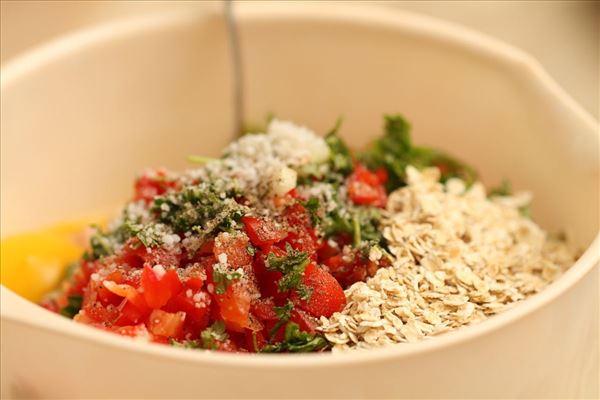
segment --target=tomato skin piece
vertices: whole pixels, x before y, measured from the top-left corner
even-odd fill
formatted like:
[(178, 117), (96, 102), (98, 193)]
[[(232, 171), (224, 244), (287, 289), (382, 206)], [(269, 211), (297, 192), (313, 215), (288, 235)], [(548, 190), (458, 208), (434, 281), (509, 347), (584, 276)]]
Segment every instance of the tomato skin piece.
[(357, 163), (353, 173), (347, 178), (348, 195), (350, 199), (354, 204), (361, 205), (369, 205), (382, 208), (385, 207), (387, 200), (387, 194), (381, 178), (388, 178), (381, 173), (371, 172), (359, 163)]
[(213, 319), (222, 319), (225, 323), (227, 329), (237, 332), (243, 332), (243, 329), (248, 327), (250, 322), (249, 317), (251, 298), (248, 283), (243, 280), (236, 280), (228, 284), (224, 293), (220, 294), (216, 292), (213, 276), (213, 268), (210, 264), (207, 268), (207, 279), (209, 290), (215, 302), (216, 308), (213, 308), (211, 313)]
[(147, 305), (153, 309), (158, 309), (164, 306), (169, 300), (173, 296), (183, 289), (178, 276), (174, 269), (169, 270), (159, 279), (153, 270), (148, 264), (145, 264), (142, 274), (141, 282), (141, 286), (143, 290), (143, 295)]
[(142, 200), (147, 204), (151, 203), (155, 197), (164, 194), (167, 190), (177, 188), (177, 181), (167, 179), (167, 175), (165, 171), (160, 169), (155, 172), (155, 176), (150, 176), (147, 174), (142, 176), (137, 179), (134, 185), (134, 201)]
[(261, 322), (268, 321), (277, 321), (278, 318), (273, 308), (275, 304), (271, 298), (261, 298), (252, 302), (251, 306), (251, 310), (252, 314), (256, 316)]
[(261, 219), (251, 216), (245, 216), (241, 218), (241, 220), (245, 227), (246, 232), (252, 244), (260, 247), (269, 246), (285, 238), (287, 234), (284, 230), (278, 228), (273, 221)]
[(214, 241), (213, 254), (218, 259), (221, 254), (225, 254), (227, 258), (227, 263), (231, 268), (235, 269), (248, 266), (252, 263), (253, 258), (248, 252), (248, 248), (250, 242), (247, 236), (243, 234), (234, 235), (227, 233), (220, 233)]
[(178, 338), (182, 336), (183, 326), (186, 316), (185, 312), (170, 313), (162, 310), (153, 310), (147, 320), (148, 330), (154, 335), (169, 338)]
[(267, 343), (265, 338), (262, 332), (258, 332), (247, 329), (246, 328), (245, 332), (246, 348), (249, 350), (247, 351), (256, 353), (260, 351)]
[[(196, 333), (204, 329), (209, 325), (210, 317), (210, 309), (212, 300), (208, 293), (206, 292), (191, 288), (186, 282), (185, 289), (172, 298), (163, 308), (163, 310), (173, 313), (181, 311), (186, 313), (185, 327)], [(193, 296), (199, 293), (201, 293), (201, 301), (199, 302), (194, 301)], [(188, 289), (192, 291), (192, 296), (188, 297), (186, 293)], [(196, 306), (197, 303), (200, 307)]]
[(298, 324), (300, 330), (306, 332), (311, 333), (315, 333), (318, 325), (317, 320), (306, 312), (300, 309), (294, 308), (291, 313), (290, 321)]
[(308, 301), (300, 299), (296, 291), (292, 291), (291, 299), (298, 307), (313, 316), (318, 318), (322, 316), (329, 317), (335, 312), (342, 310), (346, 303), (345, 295), (341, 286), (333, 276), (313, 263), (309, 263), (306, 267), (303, 278), (303, 284), (313, 291)]

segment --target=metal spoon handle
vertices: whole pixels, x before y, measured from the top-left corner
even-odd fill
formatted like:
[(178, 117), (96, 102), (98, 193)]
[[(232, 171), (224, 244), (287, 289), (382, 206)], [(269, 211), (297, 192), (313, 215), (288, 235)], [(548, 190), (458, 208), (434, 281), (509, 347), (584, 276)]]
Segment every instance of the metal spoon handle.
[(237, 25), (233, 11), (233, 0), (224, 0), (224, 12), (228, 37), (229, 48), (232, 65), (233, 97), (234, 125), (234, 132), (236, 137), (243, 135), (244, 108), (243, 77), (242, 71), (240, 47)]

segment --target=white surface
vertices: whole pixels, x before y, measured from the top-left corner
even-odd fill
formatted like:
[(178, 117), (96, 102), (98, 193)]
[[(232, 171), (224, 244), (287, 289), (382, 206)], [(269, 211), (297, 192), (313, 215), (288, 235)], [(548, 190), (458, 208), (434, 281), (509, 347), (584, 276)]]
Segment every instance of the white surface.
[[(476, 164), (486, 180), (496, 182), (505, 175), (519, 187), (531, 188), (537, 198), (533, 213), (545, 227), (569, 229), (580, 247), (588, 247), (598, 232), (598, 124), (567, 97), (529, 57), (494, 41), (421, 18), (373, 9), (344, 9), (315, 6), (300, 9), (281, 3), (277, 8), (244, 8), (240, 11), (245, 67), (249, 84), (246, 101), (251, 118), (261, 118), (270, 110), (325, 132), (342, 109), (347, 120), (341, 133), (355, 146), (380, 132), (381, 113), (402, 111), (413, 123), (416, 143), (434, 143)], [(2, 290), (2, 390), (23, 397), (198, 397), (428, 397), (570, 398), (598, 396), (597, 336), (598, 238), (572, 269), (541, 294), (481, 324), (417, 344), (355, 354), (257, 357), (185, 351), (131, 341), (65, 320)], [(74, 216), (89, 207), (108, 204), (126, 197), (130, 190), (122, 184), (138, 169), (161, 161), (173, 166), (181, 165), (183, 150), (202, 148), (213, 155), (231, 131), (228, 109), (231, 78), (224, 68), (223, 25), (219, 17), (199, 18), (189, 13), (138, 19), (64, 39), (5, 67), (1, 76), (2, 124), (2, 231), (22, 229)], [(44, 207), (39, 206), (40, 192), (44, 197)], [(52, 198), (67, 193), (59, 202)]]
[[(362, 3), (376, 4), (394, 10), (398, 9), (425, 14), (461, 24), (501, 39), (526, 51), (539, 60), (553, 78), (585, 108), (597, 118), (599, 114), (599, 96), (600, 1), (488, 1), (437, 1), (370, 1)], [(1, 1), (1, 11), (0, 60), (3, 62), (32, 47), (70, 31), (94, 24), (135, 15), (176, 9), (219, 8), (219, 2), (195, 1)], [(356, 7), (361, 2), (343, 2), (349, 7)]]

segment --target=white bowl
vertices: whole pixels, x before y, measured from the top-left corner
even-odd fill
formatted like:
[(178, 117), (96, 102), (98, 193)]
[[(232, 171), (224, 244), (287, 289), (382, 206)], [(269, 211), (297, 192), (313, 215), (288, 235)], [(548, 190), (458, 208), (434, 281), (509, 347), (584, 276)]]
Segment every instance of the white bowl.
[[(585, 252), (570, 270), (546, 290), (514, 308), (480, 324), (413, 345), (401, 345), (363, 353), (256, 356), (207, 353), (136, 342), (75, 323), (47, 312), (2, 287), (2, 396), (74, 398), (225, 397), (556, 397), (597, 396), (598, 272), (598, 124), (573, 102), (530, 57), (501, 43), (457, 27), (418, 16), (370, 8), (274, 3), (259, 5), (242, 3), (237, 6), (242, 41), (248, 121), (261, 121), (268, 112), (306, 124), (324, 133), (341, 113), (346, 117), (342, 133), (354, 146), (361, 146), (380, 132), (383, 113), (402, 112), (413, 124), (415, 141), (444, 148), (477, 166), (488, 184), (509, 177), (516, 187), (534, 191), (534, 218), (550, 231), (564, 228)], [(183, 167), (188, 153), (213, 155), (232, 138), (232, 85), (224, 23), (220, 15), (205, 13), (174, 13), (124, 20), (59, 39), (24, 56), (3, 68), (1, 80), (2, 120), (1, 178), (2, 234), (6, 235), (93, 213), (111, 211), (128, 196), (134, 173), (147, 166)]]

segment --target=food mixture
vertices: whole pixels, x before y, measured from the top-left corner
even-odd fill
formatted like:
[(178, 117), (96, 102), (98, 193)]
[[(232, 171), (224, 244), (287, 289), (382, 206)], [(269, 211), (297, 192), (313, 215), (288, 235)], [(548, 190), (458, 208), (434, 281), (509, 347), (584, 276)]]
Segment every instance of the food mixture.
[(528, 218), (529, 195), (511, 193), (507, 183), (487, 194), (473, 169), (442, 152), (412, 144), (408, 124), (401, 116), (386, 116), (384, 134), (363, 152), (351, 152), (338, 134), (340, 122), (323, 138), (306, 128), (274, 118), (264, 133), (246, 134), (225, 149), (221, 158), (190, 157), (199, 167), (179, 174), (161, 169), (147, 171), (136, 180), (133, 198), (123, 209), (119, 217), (106, 228), (93, 227), (88, 248), (81, 260), (72, 265), (60, 288), (46, 297), (41, 305), (76, 321), (121, 334), (178, 347), (236, 352), (306, 352), (371, 348), (394, 343), (412, 342), (485, 319), (542, 290), (576, 260), (563, 238), (549, 236)]

